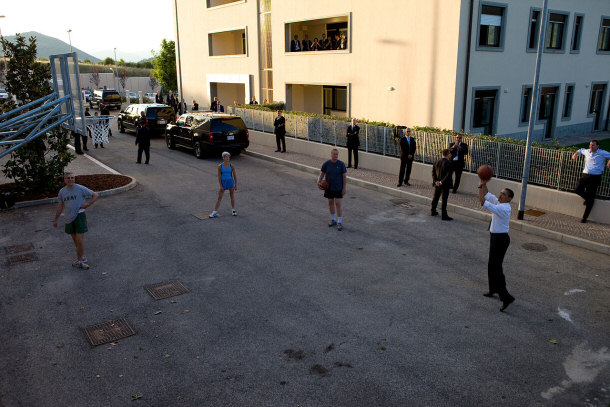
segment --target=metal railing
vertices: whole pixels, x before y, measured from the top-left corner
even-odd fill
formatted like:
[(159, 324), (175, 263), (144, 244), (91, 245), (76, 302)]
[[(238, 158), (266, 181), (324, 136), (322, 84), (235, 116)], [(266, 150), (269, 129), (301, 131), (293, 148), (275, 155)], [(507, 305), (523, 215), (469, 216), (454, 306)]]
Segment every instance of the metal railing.
[[(464, 171), (476, 172), (480, 165), (486, 164), (494, 168), (495, 177), (520, 182), (522, 178), (525, 155), (525, 146), (464, 136), (463, 141), (469, 145), (469, 153), (466, 157)], [(529, 179), (528, 183), (564, 191), (573, 191), (582, 173), (585, 159), (581, 156), (572, 161), (572, 152), (535, 147), (532, 150)], [(285, 114), (287, 136), (314, 142), (338, 146), (346, 146), (346, 130), (350, 123), (342, 121), (296, 115)], [(360, 150), (395, 157), (399, 156), (398, 140), (393, 137), (394, 128), (360, 124)], [(441, 157), (441, 151), (454, 141), (454, 136), (418, 131), (411, 131), (417, 142), (415, 161), (431, 164)], [(276, 116), (275, 112), (232, 107), (233, 113), (241, 117), (249, 129), (273, 133), (273, 121)], [(610, 198), (610, 170), (606, 169), (597, 193), (598, 197)]]

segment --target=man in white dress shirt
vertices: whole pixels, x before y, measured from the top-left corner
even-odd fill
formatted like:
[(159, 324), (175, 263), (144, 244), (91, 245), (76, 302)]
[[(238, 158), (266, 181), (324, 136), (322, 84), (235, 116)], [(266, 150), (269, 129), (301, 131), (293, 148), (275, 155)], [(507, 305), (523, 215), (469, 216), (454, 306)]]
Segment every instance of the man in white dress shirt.
[[(573, 154), (572, 159), (575, 160), (579, 154), (585, 156), (585, 164), (582, 175), (574, 192), (582, 197), (586, 206), (581, 222), (585, 224), (594, 204), (598, 186), (601, 184), (601, 179), (604, 172), (604, 166), (606, 159), (610, 159), (610, 153), (604, 150), (599, 149), (599, 144), (598, 140), (591, 140), (589, 149), (582, 148)], [(610, 160), (607, 165), (610, 169)]]
[(481, 180), (479, 184), (479, 200), (483, 208), (492, 213), (492, 218), (489, 229), (490, 233), (490, 244), (488, 266), (489, 292), (482, 294), (487, 297), (493, 297), (494, 294), (498, 294), (503, 303), (499, 311), (503, 311), (516, 299), (508, 293), (502, 266), (503, 260), (510, 243), (510, 238), (508, 234), (511, 210), (510, 202), (514, 195), (513, 191), (507, 188), (503, 189), (497, 197), (488, 192), (486, 181)]

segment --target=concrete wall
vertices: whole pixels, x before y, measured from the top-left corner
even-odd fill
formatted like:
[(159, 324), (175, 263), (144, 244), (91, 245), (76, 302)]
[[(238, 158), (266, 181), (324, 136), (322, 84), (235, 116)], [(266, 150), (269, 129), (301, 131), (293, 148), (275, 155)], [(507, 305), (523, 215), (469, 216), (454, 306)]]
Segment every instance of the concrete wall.
[[(581, 218), (584, 211), (581, 198), (573, 193), (566, 192), (530, 185), (527, 190), (526, 207), (550, 211)], [(396, 158), (359, 151), (359, 167), (391, 174), (398, 174), (400, 160)], [(310, 142), (298, 139), (286, 137), (287, 150), (318, 157), (322, 160), (330, 158), (330, 152), (333, 146), (326, 144)], [(517, 182), (493, 178), (488, 184), (490, 191), (495, 194), (503, 188), (511, 188), (515, 194), (512, 202), (520, 202), (521, 184)], [(610, 201), (597, 200), (590, 216), (590, 220), (602, 223), (610, 224)], [(410, 179), (431, 183), (431, 165), (414, 162)], [(275, 148), (275, 135), (250, 130), (250, 137), (253, 142)], [(478, 184), (478, 175), (464, 172), (461, 177), (460, 190), (466, 190), (475, 191)], [(347, 148), (337, 147), (340, 152), (340, 159), (347, 157)], [(430, 195), (432, 197), (432, 187)]]
[(235, 100), (237, 100), (239, 104), (244, 104), (246, 99), (245, 96), (245, 88), (243, 84), (227, 83), (217, 83), (216, 86), (217, 91), (217, 95), (220, 101), (223, 106), (233, 105)]
[[(572, 0), (551, 0), (549, 4), (549, 11), (569, 12), (568, 21), (565, 28), (565, 51), (557, 53), (553, 52), (544, 52), (542, 58), (542, 67), (540, 81), (541, 86), (555, 84), (560, 87), (556, 98), (555, 137), (572, 136), (589, 133), (593, 128), (593, 118), (588, 117), (591, 83), (597, 81), (610, 81), (610, 55), (598, 55), (596, 52), (602, 15), (610, 15), (610, 3), (606, 0), (589, 0), (585, 2), (576, 2)], [(486, 51), (477, 51), (477, 37), (480, 0), (475, 0), (473, 13), (472, 50), (470, 65), (470, 76), (466, 120), (466, 130), (470, 129), (472, 113), (472, 89), (477, 87), (500, 86), (499, 101), (500, 114), (497, 122), (496, 133), (502, 135), (527, 134), (527, 124), (520, 125), (519, 120), (523, 85), (532, 86), (537, 52), (527, 52), (528, 30), (531, 6), (541, 9), (543, 2), (535, 2), (511, 0), (497, 2), (501, 4), (508, 4), (506, 19), (504, 47), (502, 52)], [(584, 14), (584, 19), (580, 50), (577, 54), (570, 52), (576, 12)], [(566, 84), (575, 84), (571, 120), (562, 120), (561, 115), (564, 105)], [(543, 141), (544, 123), (538, 123), (535, 127), (538, 131), (535, 141)], [(603, 111), (606, 119), (610, 94), (607, 90)], [(467, 27), (468, 13), (462, 13), (462, 26)], [(460, 58), (460, 68), (463, 72), (464, 58)], [(461, 100), (456, 100), (456, 111), (461, 103)], [(467, 28), (462, 34), (465, 41), (467, 36)], [(463, 83), (463, 79), (457, 79)]]
[[(144, 93), (148, 93), (152, 92), (155, 93), (161, 88), (157, 86), (152, 90), (150, 86), (150, 79), (147, 77), (128, 77), (126, 83), (125, 89), (136, 92), (141, 91)], [(100, 73), (100, 89), (104, 87), (116, 89), (117, 87), (117, 81), (112, 73)], [(91, 74), (80, 74), (79, 77), (81, 87), (85, 89), (94, 90), (96, 89), (94, 84), (90, 82)], [(120, 86), (119, 90), (123, 90)]]
[(292, 84), (286, 86), (291, 86), (292, 90), (291, 95), (287, 99), (287, 108), (290, 110), (322, 114), (323, 112), (323, 89), (321, 85), (308, 85)]

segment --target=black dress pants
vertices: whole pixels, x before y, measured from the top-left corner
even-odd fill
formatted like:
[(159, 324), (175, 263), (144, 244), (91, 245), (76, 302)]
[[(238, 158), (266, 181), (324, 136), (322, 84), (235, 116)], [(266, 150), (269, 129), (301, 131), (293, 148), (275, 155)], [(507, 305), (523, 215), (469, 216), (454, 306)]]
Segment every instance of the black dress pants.
[(443, 216), (447, 215), (447, 204), (449, 193), (450, 188), (442, 186), (438, 187), (436, 185), (432, 202), (431, 212), (436, 212), (437, 206), (439, 199), (442, 194), (442, 201), (441, 208)]
[(357, 169), (358, 167), (358, 146), (347, 146), (348, 154), (348, 167), (351, 167), (352, 163), (352, 155), (353, 153), (354, 163), (354, 168)]
[(455, 177), (453, 188), (453, 191), (456, 192), (460, 184), (461, 177), (464, 167), (464, 163), (461, 163), (457, 161), (453, 161), (453, 165)]
[(507, 292), (505, 278), (503, 272), (503, 260), (510, 243), (510, 238), (508, 233), (490, 233), (490, 243), (488, 267), (489, 292), (494, 293), (498, 293), (502, 301), (508, 300), (513, 297)]
[(598, 186), (600, 185), (602, 175), (598, 175), (582, 174), (582, 175), (575, 190), (575, 192), (585, 200), (586, 207), (583, 215), (583, 219), (587, 219), (591, 211), (594, 204)]
[[(285, 134), (276, 134), (276, 135), (277, 150), (284, 151), (285, 153), (286, 149)], [(282, 145), (282, 149), (281, 147)]]
[(149, 163), (150, 153), (150, 145), (144, 145), (140, 143), (138, 146), (138, 150), (137, 163), (141, 163), (142, 156), (142, 152), (144, 152), (145, 156), (145, 163), (147, 164)]
[(405, 158), (401, 157), (399, 176), (398, 184), (401, 185), (405, 183), (409, 182), (412, 169), (413, 159)]

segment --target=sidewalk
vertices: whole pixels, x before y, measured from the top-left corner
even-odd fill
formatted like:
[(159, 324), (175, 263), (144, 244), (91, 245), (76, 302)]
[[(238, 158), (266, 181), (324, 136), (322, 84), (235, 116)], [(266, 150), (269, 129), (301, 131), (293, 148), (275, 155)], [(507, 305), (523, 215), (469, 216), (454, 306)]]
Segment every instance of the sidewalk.
[[(587, 247), (587, 241), (600, 244), (590, 249), (609, 254), (610, 238), (610, 227), (604, 224), (593, 222), (582, 224), (578, 218), (548, 211), (539, 216), (526, 215), (523, 221), (517, 221), (518, 202), (512, 202), (512, 218), (525, 232), (529, 225), (531, 230), (536, 234), (569, 243), (569, 237), (585, 240), (577, 243), (581, 247)], [(412, 186), (397, 188), (397, 174), (389, 174), (360, 168), (356, 170), (349, 168), (348, 173), (348, 179), (359, 180), (386, 188), (394, 189), (398, 195), (402, 191), (407, 199), (409, 193), (424, 198), (425, 202), (432, 198), (433, 190), (430, 184), (416, 181), (410, 181)], [(263, 158), (267, 157), (273, 160), (283, 160), (303, 166), (311, 167), (319, 170), (323, 161), (317, 157), (291, 152), (284, 153), (274, 152), (273, 148), (254, 143), (251, 141), (247, 151)], [(458, 190), (458, 194), (450, 194), (449, 203), (461, 208), (466, 208), (469, 216), (475, 216), (474, 211), (482, 213), (476, 192)], [(340, 157), (341, 160), (347, 161), (345, 157)]]

